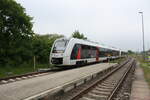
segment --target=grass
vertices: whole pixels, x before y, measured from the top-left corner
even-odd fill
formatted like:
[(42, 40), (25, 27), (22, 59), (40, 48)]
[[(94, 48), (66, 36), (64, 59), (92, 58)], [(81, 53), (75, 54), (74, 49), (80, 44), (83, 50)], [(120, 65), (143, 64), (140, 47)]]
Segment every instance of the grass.
[(120, 59), (112, 60), (111, 59), (110, 63), (119, 63), (125, 60), (125, 58), (118, 58)]
[(0, 78), (11, 76), (25, 74), (25, 73), (34, 72), (38, 70), (40, 68), (49, 68), (49, 64), (40, 64), (36, 65), (36, 68), (34, 69), (33, 65), (27, 64), (25, 64), (20, 66), (14, 67), (8, 66), (4, 67), (0, 66)]
[(150, 62), (146, 61), (143, 60), (141, 56), (138, 56), (137, 58), (140, 62), (140, 66), (143, 70), (144, 72), (144, 76), (149, 85), (150, 88)]
[(141, 66), (144, 72), (144, 76), (149, 85), (150, 88), (150, 63), (146, 62), (141, 62), (140, 66)]

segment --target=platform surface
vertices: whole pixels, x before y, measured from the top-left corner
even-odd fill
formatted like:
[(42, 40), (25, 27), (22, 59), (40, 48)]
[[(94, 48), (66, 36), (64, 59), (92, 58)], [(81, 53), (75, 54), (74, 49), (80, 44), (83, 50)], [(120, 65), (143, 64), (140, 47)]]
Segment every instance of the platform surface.
[(52, 89), (67, 83), (80, 78), (91, 74), (97, 72), (99, 72), (112, 66), (116, 64), (105, 63), (101, 63), (99, 64), (91, 65), (84, 67), (78, 68), (71, 70), (64, 71), (55, 73), (53, 74), (42, 76), (37, 77), (20, 81), (18, 81), (11, 83), (0, 85), (0, 100), (21, 100), (35, 95), (43, 92), (47, 90)]
[(131, 96), (130, 100), (150, 100), (150, 90), (146, 81), (145, 80), (142, 68), (139, 67), (139, 63), (138, 62), (137, 67), (135, 71), (135, 81), (134, 79), (131, 92)]

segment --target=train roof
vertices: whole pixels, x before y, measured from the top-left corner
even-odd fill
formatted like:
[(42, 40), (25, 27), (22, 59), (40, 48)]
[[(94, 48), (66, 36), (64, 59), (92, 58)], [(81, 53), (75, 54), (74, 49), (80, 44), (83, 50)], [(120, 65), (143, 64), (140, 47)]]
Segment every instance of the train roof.
[(100, 47), (108, 49), (120, 51), (120, 49), (116, 48), (103, 45), (98, 43), (99, 42), (94, 42), (89, 40), (85, 40), (74, 38), (68, 38), (70, 39), (64, 38), (60, 38), (62, 39), (66, 39), (70, 41), (73, 41), (77, 43), (88, 45), (93, 46)]

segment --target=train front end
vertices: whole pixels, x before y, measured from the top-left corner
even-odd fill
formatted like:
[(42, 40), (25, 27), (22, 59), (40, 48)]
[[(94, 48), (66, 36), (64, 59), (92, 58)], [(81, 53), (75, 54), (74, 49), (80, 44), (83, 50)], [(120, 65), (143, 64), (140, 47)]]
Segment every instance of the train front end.
[(63, 61), (64, 55), (65, 50), (68, 43), (68, 40), (64, 38), (59, 39), (55, 40), (55, 41), (52, 47), (50, 55), (50, 64), (59, 65), (63, 65)]

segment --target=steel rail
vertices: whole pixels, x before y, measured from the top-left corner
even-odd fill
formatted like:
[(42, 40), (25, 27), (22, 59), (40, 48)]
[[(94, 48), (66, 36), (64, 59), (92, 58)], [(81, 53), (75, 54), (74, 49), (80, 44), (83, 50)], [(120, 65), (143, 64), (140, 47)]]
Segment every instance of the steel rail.
[(107, 100), (112, 100), (113, 96), (116, 94), (117, 90), (118, 90), (125, 79), (132, 68), (133, 67), (135, 66), (135, 62), (134, 60), (131, 64), (131, 66), (130, 64), (127, 70), (121, 78), (118, 83), (113, 90), (111, 94)]
[(99, 80), (94, 83), (87, 88), (81, 91), (73, 97), (69, 100), (77, 100), (83, 96), (83, 95), (87, 93), (92, 89), (97, 86), (97, 85), (105, 80), (114, 73), (121, 68), (127, 64), (133, 59), (130, 58), (122, 64), (120, 66), (113, 70), (111, 72), (104, 76)]

